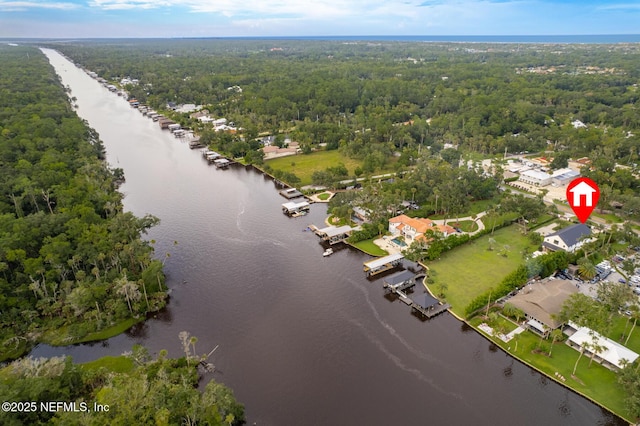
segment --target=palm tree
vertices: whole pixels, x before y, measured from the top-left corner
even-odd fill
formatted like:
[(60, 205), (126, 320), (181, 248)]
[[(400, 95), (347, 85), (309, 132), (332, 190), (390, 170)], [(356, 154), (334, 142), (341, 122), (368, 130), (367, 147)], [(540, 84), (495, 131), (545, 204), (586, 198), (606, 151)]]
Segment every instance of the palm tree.
[(551, 357), (553, 346), (555, 342), (560, 340), (562, 337), (562, 331), (559, 329), (554, 329), (551, 333), (552, 340), (548, 356)]
[(578, 261), (578, 274), (582, 277), (588, 280), (592, 279), (596, 276), (597, 272), (595, 266), (592, 262), (585, 258)]
[(627, 345), (630, 338), (636, 326), (638, 320), (640, 316), (640, 310), (637, 305), (632, 305), (630, 308), (631, 313), (634, 320), (632, 327), (625, 341), (625, 345)]
[(581, 345), (580, 354), (574, 366), (574, 368), (572, 374), (574, 377), (576, 372), (578, 364), (581, 358), (584, 353), (585, 349), (589, 349), (587, 348), (591, 345), (590, 344), (585, 342)]

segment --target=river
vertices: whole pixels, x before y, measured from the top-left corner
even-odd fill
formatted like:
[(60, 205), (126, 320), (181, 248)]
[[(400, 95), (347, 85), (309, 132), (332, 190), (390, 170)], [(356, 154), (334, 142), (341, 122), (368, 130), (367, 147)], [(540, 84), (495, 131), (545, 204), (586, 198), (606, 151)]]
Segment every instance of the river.
[(172, 291), (168, 308), (142, 325), (105, 342), (57, 348), (41, 344), (32, 351), (33, 356), (71, 355), (77, 363), (127, 351), (138, 342), (154, 353), (166, 348), (173, 357), (182, 355), (178, 335), (184, 329), (199, 338), (195, 348), (203, 354), (220, 345), (212, 357), (217, 371), (209, 376), (230, 386), (240, 402), (245, 404), (248, 424), (269, 425), (325, 424), (360, 425), (420, 424), (455, 425), (570, 425), (619, 424), (621, 420), (509, 356), (447, 313), (425, 322), (411, 315), (407, 306), (384, 298), (380, 281), (367, 281), (361, 269), (368, 256), (347, 247), (324, 259), (317, 236), (303, 230), (310, 224), (323, 225), (327, 207), (316, 203), (307, 217), (287, 218), (279, 208), (284, 201), (271, 180), (252, 169), (235, 166), (223, 171), (207, 165), (199, 153), (169, 134), (52, 49), (43, 49), (62, 80), (77, 99), (78, 114), (97, 130), (106, 147), (109, 164), (125, 170), (126, 183), (122, 185), (125, 209), (139, 215), (151, 213), (162, 220), (147, 236), (155, 241), (157, 257), (165, 258), (168, 284)]

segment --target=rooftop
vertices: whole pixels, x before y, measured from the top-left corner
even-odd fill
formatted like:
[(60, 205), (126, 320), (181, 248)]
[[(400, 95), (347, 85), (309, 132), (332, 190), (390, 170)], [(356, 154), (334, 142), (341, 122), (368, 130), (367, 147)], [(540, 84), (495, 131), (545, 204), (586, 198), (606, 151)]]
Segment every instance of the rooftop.
[(509, 300), (510, 303), (549, 328), (554, 329), (562, 325), (554, 316), (560, 313), (563, 304), (567, 298), (578, 291), (575, 285), (571, 282), (567, 280), (560, 280), (556, 279), (537, 282), (527, 285), (516, 295)]

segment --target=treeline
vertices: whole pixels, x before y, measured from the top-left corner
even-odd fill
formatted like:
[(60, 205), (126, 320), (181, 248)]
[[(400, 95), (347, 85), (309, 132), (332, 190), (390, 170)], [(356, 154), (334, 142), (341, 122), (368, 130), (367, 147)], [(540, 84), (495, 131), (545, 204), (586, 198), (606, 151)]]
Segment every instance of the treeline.
[[(7, 426), (20, 425), (143, 425), (238, 425), (244, 423), (244, 407), (236, 401), (231, 390), (219, 383), (211, 380), (201, 392), (197, 387), (200, 377), (197, 364), (189, 363), (188, 358), (172, 359), (166, 358), (166, 351), (161, 351), (156, 359), (151, 359), (145, 348), (136, 346), (129, 355), (118, 357), (106, 357), (84, 365), (74, 364), (69, 357), (37, 358), (23, 358), (10, 364), (0, 373), (0, 400), (15, 402), (15, 406), (7, 405), (0, 413), (0, 423)], [(57, 400), (67, 405), (66, 409), (56, 405)], [(95, 407), (107, 407), (101, 411)]]
[[(157, 109), (166, 109), (167, 102), (204, 104), (214, 117), (225, 117), (243, 129), (243, 133), (226, 137), (210, 136), (215, 147), (234, 157), (245, 156), (248, 163), (261, 163), (255, 139), (260, 133), (287, 134), (307, 153), (315, 149), (339, 149), (343, 155), (363, 162), (359, 170), (364, 176), (380, 171), (394, 159), (398, 169), (406, 169), (424, 155), (439, 156), (454, 165), (460, 155), (480, 157), (522, 152), (545, 152), (545, 156), (560, 158), (552, 166), (558, 168), (569, 158), (591, 157), (596, 162), (596, 182), (611, 189), (603, 195), (602, 205), (609, 209), (609, 203), (622, 207), (616, 211), (625, 218), (640, 219), (640, 187), (634, 177), (639, 159), (640, 117), (634, 110), (640, 96), (638, 63), (640, 47), (633, 45), (540, 45), (433, 43), (345, 43), (324, 41), (262, 40), (157, 40), (132, 43), (106, 42), (68, 42), (52, 46), (91, 70), (115, 83), (126, 77), (139, 79), (139, 84), (124, 87), (133, 96)], [(182, 124), (203, 132), (206, 126), (185, 114), (175, 114)], [(587, 127), (573, 125), (577, 119)], [(616, 163), (630, 168), (615, 168)], [(328, 177), (319, 175), (319, 182)]]
[(43, 340), (59, 343), (69, 343), (128, 319), (144, 317), (145, 313), (164, 307), (166, 295), (161, 262), (152, 259), (153, 248), (140, 236), (159, 221), (150, 215), (139, 219), (122, 210), (122, 196), (117, 190), (116, 177), (104, 161), (104, 148), (96, 133), (80, 120), (69, 104), (68, 96), (45, 57), (39, 50), (26, 47), (0, 46), (0, 187), (0, 359), (19, 356), (31, 343)]

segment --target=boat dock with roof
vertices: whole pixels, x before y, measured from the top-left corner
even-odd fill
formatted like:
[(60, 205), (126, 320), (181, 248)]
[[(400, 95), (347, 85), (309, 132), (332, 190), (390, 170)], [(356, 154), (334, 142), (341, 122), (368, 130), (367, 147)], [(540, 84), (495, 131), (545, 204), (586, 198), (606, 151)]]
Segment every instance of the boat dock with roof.
[(360, 227), (353, 228), (347, 225), (338, 227), (334, 226), (325, 227), (320, 229), (312, 225), (311, 224), (310, 229), (325, 242), (327, 242), (331, 245), (346, 241), (351, 235), (353, 231), (356, 231), (360, 229)]
[(299, 216), (305, 214), (309, 211), (310, 207), (310, 203), (306, 202), (298, 202), (300, 203), (292, 202), (282, 203), (282, 210), (284, 214), (294, 217)]
[(407, 295), (406, 290), (413, 289), (416, 284), (416, 280), (420, 277), (424, 277), (423, 274), (416, 275), (412, 271), (404, 270), (384, 278), (383, 285), (386, 294), (396, 294), (401, 301), (411, 307), (412, 312), (418, 313), (427, 318), (431, 318), (447, 310), (451, 306), (447, 304), (442, 304), (430, 294), (426, 292), (418, 294)]
[(404, 257), (401, 253), (397, 253), (375, 259), (364, 263), (364, 271), (368, 278), (369, 277), (375, 275), (394, 268), (400, 266)]
[(279, 190), (279, 194), (288, 199), (299, 198), (297, 197), (302, 197), (304, 194), (295, 188), (288, 188), (280, 191)]

